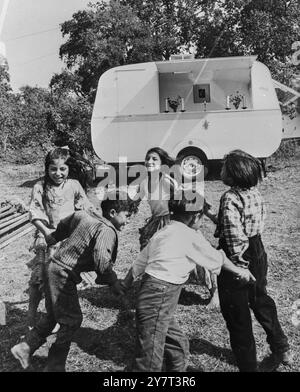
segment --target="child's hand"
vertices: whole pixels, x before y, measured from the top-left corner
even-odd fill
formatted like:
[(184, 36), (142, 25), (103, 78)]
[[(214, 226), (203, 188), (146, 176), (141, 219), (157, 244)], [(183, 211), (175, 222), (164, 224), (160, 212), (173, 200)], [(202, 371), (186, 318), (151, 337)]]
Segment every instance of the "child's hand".
[(212, 208), (211, 204), (210, 204), (205, 200), (207, 199), (204, 199), (204, 203), (203, 208), (204, 213)]
[(117, 280), (111, 287), (113, 294), (117, 296), (118, 297), (123, 296), (121, 297), (125, 296), (125, 291), (121, 284), (120, 280)]
[(241, 267), (236, 267), (238, 268), (237, 275), (237, 280), (241, 280), (247, 282), (247, 283), (251, 281), (255, 282), (256, 280), (252, 273), (249, 270), (249, 269)]
[(218, 218), (217, 214), (214, 214), (208, 211), (204, 211), (204, 215), (208, 217), (214, 224), (217, 224), (218, 222)]
[(127, 292), (131, 287), (131, 285), (128, 285), (128, 284), (125, 280), (124, 278), (122, 281), (120, 281), (121, 288), (125, 291), (123, 292)]
[(49, 234), (45, 234), (45, 239), (48, 245), (51, 246), (56, 244), (57, 242), (55, 238), (51, 235), (51, 231)]
[(125, 278), (121, 281), (121, 285), (124, 290), (127, 291), (132, 287), (133, 283), (133, 281), (132, 268), (130, 268)]
[(215, 224), (219, 223), (218, 222), (218, 216), (212, 212), (212, 206), (205, 200), (204, 199), (203, 213)]

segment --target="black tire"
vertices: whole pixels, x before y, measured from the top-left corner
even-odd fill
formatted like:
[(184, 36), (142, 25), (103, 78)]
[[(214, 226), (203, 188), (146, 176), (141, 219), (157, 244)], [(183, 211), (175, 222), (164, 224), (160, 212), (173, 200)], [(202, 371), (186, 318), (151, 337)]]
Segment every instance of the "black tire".
[(180, 173), (182, 177), (190, 181), (195, 181), (200, 180), (206, 177), (208, 173), (207, 160), (206, 156), (201, 150), (197, 149), (186, 149), (179, 153), (177, 162), (178, 162)]

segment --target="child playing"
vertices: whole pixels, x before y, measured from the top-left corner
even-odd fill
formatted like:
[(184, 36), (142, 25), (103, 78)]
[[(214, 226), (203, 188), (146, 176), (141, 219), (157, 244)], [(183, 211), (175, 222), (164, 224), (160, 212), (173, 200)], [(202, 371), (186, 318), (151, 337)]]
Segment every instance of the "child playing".
[(37, 310), (43, 295), (45, 265), (50, 254), (54, 251), (54, 247), (48, 247), (44, 238), (52, 232), (57, 226), (60, 220), (71, 214), (76, 210), (93, 208), (92, 204), (89, 202), (83, 189), (77, 180), (68, 178), (69, 171), (71, 164), (70, 151), (66, 148), (56, 148), (47, 154), (45, 161), (45, 172), (44, 181), (34, 185), (30, 202), (29, 209), (31, 220), (38, 230), (35, 236), (35, 241), (33, 246), (36, 256), (33, 261), (33, 268), (31, 277), (29, 283), (29, 297), (28, 324), (29, 328), (35, 327)]
[[(148, 220), (145, 226), (139, 229), (140, 235), (140, 251), (144, 248), (155, 233), (170, 222), (170, 216), (168, 204), (171, 196), (179, 189), (179, 185), (176, 180), (169, 175), (163, 170), (170, 168), (175, 164), (175, 160), (169, 156), (166, 151), (159, 147), (153, 147), (147, 151), (145, 159), (145, 164), (148, 174), (147, 178), (141, 182), (139, 190), (141, 198), (146, 198), (149, 204), (152, 215)], [(196, 278), (197, 284), (204, 285), (208, 288), (211, 296), (208, 308), (214, 308), (219, 306), (219, 301), (217, 289), (217, 283), (216, 276), (200, 266), (196, 266), (191, 273), (191, 278)]]
[(101, 202), (103, 218), (93, 212), (79, 211), (60, 221), (55, 231), (46, 235), (47, 243), (54, 243), (64, 240), (53, 255), (47, 267), (47, 284), (45, 294), (46, 309), (47, 313), (39, 321), (33, 329), (28, 331), (24, 341), (14, 346), (11, 351), (15, 358), (19, 360), (23, 368), (27, 368), (29, 364), (29, 358), (46, 340), (55, 325), (59, 322), (60, 328), (57, 333), (56, 340), (49, 350), (47, 365), (44, 371), (50, 372), (57, 371), (65, 371), (65, 364), (73, 335), (80, 327), (82, 320), (82, 315), (76, 286), (81, 280), (80, 273), (84, 271), (96, 271), (97, 275), (96, 283), (107, 284), (112, 287), (113, 291), (117, 296), (123, 294), (120, 284), (115, 273), (112, 268), (117, 256), (118, 238), (117, 234), (127, 222), (127, 218), (135, 211), (135, 204), (125, 195), (116, 191)]
[(167, 372), (180, 372), (185, 370), (189, 351), (189, 345), (187, 337), (181, 331), (174, 316), (180, 294), (183, 284), (187, 281), (189, 274), (197, 264), (218, 274), (222, 268), (230, 272), (235, 279), (242, 279), (248, 281), (252, 276), (248, 270), (235, 266), (231, 261), (227, 259), (223, 251), (218, 251), (211, 246), (200, 233), (194, 230), (199, 229), (200, 219), (203, 213), (203, 200), (200, 195), (188, 189), (188, 191), (178, 193), (170, 200), (169, 207), (173, 214), (171, 223), (155, 234), (147, 245), (142, 251), (124, 280), (122, 285), (125, 289), (131, 286), (132, 281), (143, 276), (137, 300), (136, 311), (137, 342), (134, 371), (161, 372), (164, 358)]
[(218, 285), (221, 311), (229, 330), (231, 346), (236, 358), (239, 370), (248, 372), (257, 371), (257, 363), (255, 342), (252, 329), (252, 323), (250, 309), (252, 309), (257, 320), (265, 330), (272, 353), (270, 362), (275, 369), (281, 363), (287, 364), (291, 362), (288, 340), (282, 330), (278, 320), (276, 306), (272, 298), (266, 292), (267, 278), (267, 256), (262, 242), (261, 235), (263, 230), (265, 214), (265, 207), (261, 195), (256, 186), (262, 178), (261, 168), (258, 160), (245, 152), (236, 150), (228, 154), (225, 158), (221, 173), (221, 180), (231, 188), (221, 196), (216, 234), (219, 238), (219, 246), (234, 263), (249, 269), (256, 279), (255, 284), (241, 284), (227, 271), (223, 270), (218, 277)]
[(177, 189), (178, 185), (174, 179), (162, 170), (164, 165), (166, 170), (176, 163), (174, 159), (170, 157), (166, 151), (159, 147), (153, 147), (147, 151), (145, 159), (145, 164), (147, 171), (147, 178), (142, 181), (139, 187), (139, 194), (141, 199), (146, 199), (149, 204), (151, 212), (151, 216), (148, 220), (145, 226), (139, 229), (140, 235), (140, 249), (142, 250), (147, 244), (155, 232), (159, 230), (170, 222), (170, 217), (168, 203), (172, 194)]

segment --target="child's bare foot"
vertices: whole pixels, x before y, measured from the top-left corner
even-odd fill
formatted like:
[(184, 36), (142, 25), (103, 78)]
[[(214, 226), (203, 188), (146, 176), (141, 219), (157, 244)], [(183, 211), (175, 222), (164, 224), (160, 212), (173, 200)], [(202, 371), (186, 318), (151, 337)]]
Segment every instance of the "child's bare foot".
[(11, 348), (11, 352), (14, 357), (19, 360), (19, 361), (21, 365), (24, 369), (28, 368), (29, 364), (30, 350), (30, 348), (26, 342), (21, 342), (23, 343), (20, 343)]
[(216, 309), (220, 307), (219, 297), (217, 292), (215, 292), (212, 297), (209, 304), (207, 305), (207, 309), (212, 310), (212, 309)]

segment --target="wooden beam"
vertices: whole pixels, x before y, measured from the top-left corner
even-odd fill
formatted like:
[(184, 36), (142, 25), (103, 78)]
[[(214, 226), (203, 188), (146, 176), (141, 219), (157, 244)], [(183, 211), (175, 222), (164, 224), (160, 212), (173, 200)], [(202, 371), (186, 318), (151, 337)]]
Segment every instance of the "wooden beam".
[(11, 208), (11, 209), (7, 211), (0, 214), (0, 219), (10, 215), (14, 213), (15, 212), (17, 211), (13, 208)]
[(18, 220), (12, 223), (11, 223), (5, 227), (0, 230), (0, 236), (1, 236), (6, 233), (19, 226), (25, 222), (28, 222), (29, 220), (28, 215), (23, 216), (25, 217), (21, 217), (17, 218)]
[[(0, 242), (0, 250), (14, 241), (31, 232), (36, 229), (35, 228), (33, 225), (29, 224), (27, 225), (25, 225), (22, 231), (16, 234), (16, 231), (12, 233), (15, 236), (10, 236), (10, 238), (5, 239), (5, 241)], [(7, 235), (6, 237), (8, 237)]]
[(13, 213), (13, 217), (12, 215), (10, 219), (8, 219), (4, 222), (0, 221), (0, 229), (4, 229), (3, 228), (23, 219), (25, 216), (29, 221), (29, 213), (24, 213), (26, 214), (19, 214), (19, 216), (15, 217)]
[(2, 224), (12, 219), (13, 218), (14, 218), (23, 214), (19, 213), (15, 212), (15, 213), (7, 217), (0, 219), (0, 223)]
[(7, 210), (11, 208), (11, 205), (6, 206), (0, 208), (0, 213), (2, 213)]
[(31, 228), (35, 229), (35, 225), (34, 227), (31, 223), (28, 223), (21, 227), (22, 228), (17, 229), (13, 232), (1, 237), (0, 240), (0, 245), (5, 242), (5, 241), (13, 236), (14, 236), (20, 233), (24, 230), (30, 227), (33, 227)]

